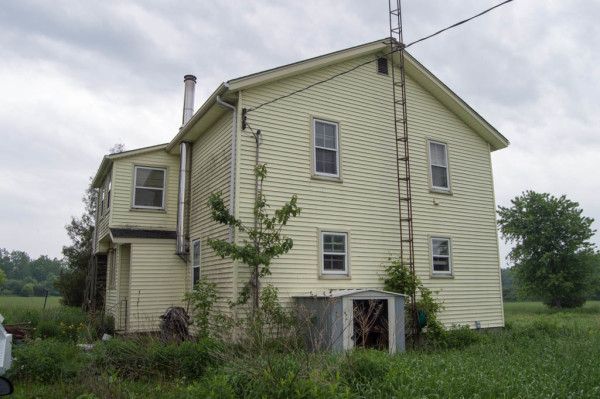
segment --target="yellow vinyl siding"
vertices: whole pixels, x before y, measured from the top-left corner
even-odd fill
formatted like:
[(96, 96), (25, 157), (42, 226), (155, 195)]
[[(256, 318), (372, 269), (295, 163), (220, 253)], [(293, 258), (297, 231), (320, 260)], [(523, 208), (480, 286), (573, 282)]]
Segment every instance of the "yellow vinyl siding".
[[(227, 301), (232, 298), (233, 284), (233, 271), (231, 259), (222, 259), (214, 253), (207, 243), (207, 238), (220, 239), (228, 239), (228, 229), (212, 221), (208, 204), (208, 197), (215, 192), (221, 192), (227, 205), (229, 204), (230, 181), (231, 141), (231, 112), (226, 112), (192, 144), (191, 185), (190, 230), (190, 243), (197, 239), (201, 239), (201, 256), (200, 269), (202, 277), (206, 277), (217, 284), (219, 298), (224, 299), (219, 303), (226, 306)], [(186, 281), (187, 288), (191, 287), (191, 253)]]
[(130, 245), (120, 245), (119, 247), (120, 257), (118, 277), (119, 283), (118, 282), (119, 297), (118, 316), (116, 320), (116, 327), (121, 330), (127, 331), (128, 323), (128, 310), (130, 305), (129, 300), (129, 290), (131, 249)]
[(159, 317), (169, 306), (183, 306), (183, 296), (185, 291), (186, 271), (185, 263), (175, 254), (176, 248), (175, 240), (157, 239), (132, 239), (131, 250), (129, 307), (128, 311), (129, 317), (128, 326), (130, 332), (153, 330), (157, 329), (160, 321)]
[[(158, 149), (155, 151), (114, 159), (113, 170), (112, 197), (110, 215), (110, 227), (120, 227), (167, 230), (175, 230), (177, 215), (177, 201), (179, 165), (178, 156), (169, 154), (162, 149)], [(166, 185), (164, 210), (138, 209), (133, 208), (134, 166), (146, 166), (166, 169)]]
[[(267, 163), (268, 175), (264, 189), (273, 211), (296, 192), (303, 210), (300, 217), (292, 221), (286, 231), (294, 240), (294, 248), (271, 266), (272, 274), (267, 280), (279, 288), (281, 298), (287, 300), (292, 295), (338, 288), (382, 288), (382, 264), (388, 257), (399, 253), (399, 234), (397, 200), (395, 145), (392, 114), (391, 78), (377, 74), (375, 62), (332, 81), (249, 113), (249, 123), (262, 130), (261, 161)], [(441, 318), (447, 324), (481, 322), (483, 327), (502, 326), (503, 322), (492, 178), (488, 144), (409, 77), (408, 93), (416, 259), (418, 273), (428, 287), (437, 290), (446, 307)], [(311, 178), (312, 117), (339, 123), (341, 183)], [(334, 231), (349, 231), (348, 246), (350, 254), (350, 279), (318, 279), (318, 228)], [(358, 58), (349, 62), (246, 90), (242, 94), (242, 107), (249, 108), (280, 95), (286, 94), (363, 62), (369, 58)], [(252, 171), (255, 155), (253, 137), (245, 134), (239, 136), (240, 145), (238, 206), (240, 217), (251, 221), (254, 188)], [(429, 189), (427, 138), (447, 142), (448, 148), (452, 195), (432, 194)], [(430, 235), (451, 236), (454, 274), (452, 279), (431, 279), (429, 240)], [(240, 264), (238, 284), (243, 284), (248, 277), (244, 266)]]

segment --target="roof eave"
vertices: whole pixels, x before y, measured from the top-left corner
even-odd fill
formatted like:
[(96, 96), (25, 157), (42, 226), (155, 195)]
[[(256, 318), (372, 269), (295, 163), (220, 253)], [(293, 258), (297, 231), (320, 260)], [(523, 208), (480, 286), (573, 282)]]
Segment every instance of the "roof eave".
[(182, 127), (180, 129), (176, 136), (167, 144), (166, 151), (171, 153), (176, 152), (178, 144), (182, 141), (184, 141), (186, 136), (195, 124), (202, 119), (205, 114), (216, 104), (216, 100), (218, 96), (223, 96), (226, 92), (230, 91), (229, 85), (226, 83), (221, 83), (218, 87), (195, 113), (189, 121)]
[(389, 47), (389, 43), (388, 39), (380, 39), (375, 41), (345, 49), (319, 56), (274, 68), (230, 80), (227, 83), (231, 91), (236, 91), (252, 87), (288, 77), (296, 74), (309, 72), (310, 70), (341, 62), (359, 56), (379, 52)]

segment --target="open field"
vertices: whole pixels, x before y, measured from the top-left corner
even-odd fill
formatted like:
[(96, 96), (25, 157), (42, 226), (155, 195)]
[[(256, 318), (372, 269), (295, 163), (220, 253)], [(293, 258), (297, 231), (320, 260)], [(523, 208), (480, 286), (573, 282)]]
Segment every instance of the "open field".
[[(44, 297), (33, 297), (11, 296), (0, 296), (0, 313), (8, 309), (17, 308), (42, 309), (44, 304)], [(46, 308), (55, 307), (60, 305), (60, 296), (49, 296), (47, 300)]]
[[(16, 357), (21, 356), (21, 368), (13, 376), (17, 389), (17, 397), (69, 398), (87, 394), (86, 398), (214, 398), (257, 397), (280, 398), (296, 397), (309, 398), (386, 398), (390, 397), (465, 398), (599, 398), (600, 392), (600, 302), (589, 302), (583, 309), (552, 312), (539, 303), (510, 303), (505, 306), (507, 328), (502, 331), (488, 332), (477, 335), (478, 339), (463, 349), (415, 351), (393, 356), (377, 351), (357, 351), (343, 355), (271, 352), (263, 354), (228, 353), (227, 347), (199, 342), (184, 348), (166, 347), (158, 342), (145, 343), (117, 339), (98, 345), (93, 353), (81, 354), (71, 342), (38, 341), (27, 350), (16, 348)], [(40, 364), (55, 365), (64, 362), (66, 366), (58, 369), (36, 368)], [(457, 348), (464, 336), (456, 335)]]

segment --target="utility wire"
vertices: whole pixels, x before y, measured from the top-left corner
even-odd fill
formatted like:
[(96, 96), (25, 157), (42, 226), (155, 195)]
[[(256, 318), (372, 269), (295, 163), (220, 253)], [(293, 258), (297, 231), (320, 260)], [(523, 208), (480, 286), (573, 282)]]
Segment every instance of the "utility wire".
[[(252, 108), (247, 109), (247, 112), (251, 112), (259, 109), (265, 106), (308, 90), (316, 86), (330, 81), (336, 78), (354, 71), (373, 62), (377, 61), (379, 57), (365, 62), (364, 62), (344, 71), (331, 76), (328, 78), (314, 83), (297, 90), (258, 105)], [(400, 44), (396, 50), (383, 54), (383, 56), (387, 56), (402, 49), (404, 49), (431, 38), (479, 17), (497, 8), (507, 4), (515, 0), (506, 0), (471, 17), (460, 21), (434, 33), (404, 45)]]
[(497, 8), (507, 4), (515, 0), (506, 0), (475, 15), (471, 17), (458, 22), (438, 31), (434, 33), (414, 41), (409, 43), (404, 47), (406, 48), (423, 41), (438, 35), (446, 31), (456, 27), (470, 21), (483, 15)]

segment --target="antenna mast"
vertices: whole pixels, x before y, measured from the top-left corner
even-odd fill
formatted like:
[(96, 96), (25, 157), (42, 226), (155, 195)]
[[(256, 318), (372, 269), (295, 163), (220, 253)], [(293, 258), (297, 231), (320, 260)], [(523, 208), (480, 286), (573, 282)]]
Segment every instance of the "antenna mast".
[[(409, 266), (411, 274), (415, 275), (413, 217), (411, 186), (408, 128), (405, 68), (405, 54), (403, 37), (401, 0), (388, 0), (389, 5), (390, 44), (393, 96), (394, 123), (396, 146), (398, 198), (400, 234), (400, 256), (402, 261)], [(411, 334), (414, 342), (420, 331), (416, 301), (416, 294), (414, 291), (411, 295), (412, 304), (410, 310), (413, 316), (413, 322)], [(396, 55), (398, 60), (396, 66)], [(395, 70), (397, 66), (399, 73)]]

